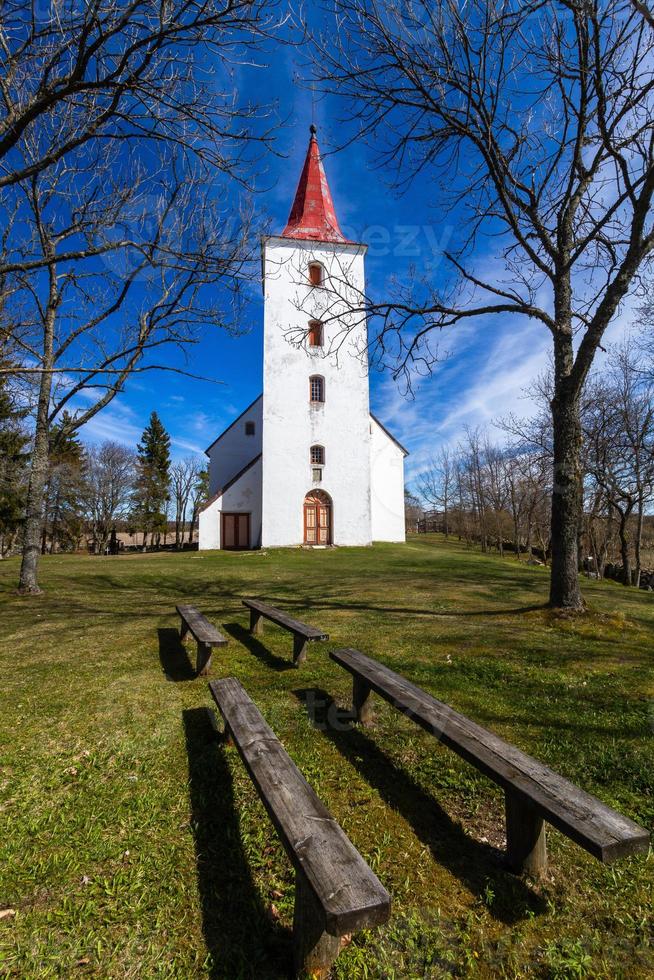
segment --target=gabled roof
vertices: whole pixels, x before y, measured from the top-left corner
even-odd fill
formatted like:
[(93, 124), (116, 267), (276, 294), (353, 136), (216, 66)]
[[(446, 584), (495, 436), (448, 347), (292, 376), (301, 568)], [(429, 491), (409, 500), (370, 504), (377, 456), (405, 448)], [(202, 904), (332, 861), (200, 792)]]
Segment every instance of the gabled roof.
[(221, 496), (235, 484), (257, 461), (261, 459), (262, 454), (259, 453), (222, 487), (199, 508), (200, 513), (210, 506)]
[(392, 434), (374, 414), (370, 411), (370, 416), (390, 439), (394, 442), (403, 453), (406, 458), (410, 453)]
[(210, 451), (237, 422), (242, 419), (244, 415), (246, 415), (263, 396), (261, 393), (257, 398), (245, 408), (207, 448), (204, 452), (207, 456)]
[(305, 162), (287, 224), (280, 237), (287, 238), (346, 243), (347, 241), (339, 227), (329, 187), (323, 166), (316, 136), (316, 127), (312, 125), (310, 129), (311, 134)]

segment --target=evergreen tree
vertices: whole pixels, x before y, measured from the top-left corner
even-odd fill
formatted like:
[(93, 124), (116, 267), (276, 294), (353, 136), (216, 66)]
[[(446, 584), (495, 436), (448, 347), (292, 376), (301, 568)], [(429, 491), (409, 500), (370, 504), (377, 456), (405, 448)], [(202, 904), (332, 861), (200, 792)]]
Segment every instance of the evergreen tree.
[(59, 550), (75, 550), (78, 546), (83, 530), (84, 491), (85, 487), (85, 466), (84, 449), (71, 426), (72, 418), (64, 411), (61, 420), (51, 425), (49, 439), (49, 457), (48, 474), (44, 498), (44, 513), (41, 548), (42, 554)]
[(146, 546), (148, 532), (151, 536), (151, 545), (156, 539), (157, 545), (161, 534), (166, 529), (167, 523), (166, 506), (169, 500), (170, 466), (170, 438), (156, 412), (153, 410), (148, 424), (137, 447), (138, 459), (138, 470), (134, 498), (134, 522), (143, 532), (143, 546)]
[(23, 422), (27, 411), (17, 406), (6, 384), (6, 375), (0, 375), (0, 559), (11, 551), (16, 537), (24, 518), (24, 510), (29, 437)]

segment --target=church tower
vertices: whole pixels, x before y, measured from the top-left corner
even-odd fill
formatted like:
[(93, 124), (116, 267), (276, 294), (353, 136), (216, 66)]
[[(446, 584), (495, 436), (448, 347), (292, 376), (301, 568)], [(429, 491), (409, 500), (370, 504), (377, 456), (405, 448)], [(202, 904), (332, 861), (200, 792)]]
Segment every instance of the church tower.
[(203, 550), (290, 546), (369, 545), (373, 541), (404, 541), (404, 459), (408, 452), (370, 411), (366, 319), (359, 311), (365, 294), (364, 259), (366, 245), (347, 240), (339, 225), (320, 155), (314, 126), (288, 223), (280, 235), (266, 237), (262, 243), (262, 270), (264, 297), (263, 393), (241, 412), (208, 447), (209, 497), (199, 514), (199, 547)]
[(364, 265), (366, 246), (346, 240), (339, 226), (320, 155), (315, 129), (312, 125), (308, 150), (287, 225), (279, 236), (265, 237), (262, 246), (264, 317), (262, 446), (262, 545), (370, 545), (372, 538), (371, 499), (371, 448), (372, 424), (369, 412), (369, 387), (366, 351), (367, 333), (365, 318), (350, 311), (365, 294)]

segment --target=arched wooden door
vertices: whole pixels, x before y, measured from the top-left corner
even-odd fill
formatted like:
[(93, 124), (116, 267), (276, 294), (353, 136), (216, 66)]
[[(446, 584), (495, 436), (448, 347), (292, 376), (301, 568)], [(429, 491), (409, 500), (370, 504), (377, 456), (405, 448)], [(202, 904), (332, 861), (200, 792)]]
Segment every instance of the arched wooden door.
[(332, 541), (332, 506), (330, 497), (324, 491), (315, 490), (308, 493), (304, 501), (304, 543), (310, 545), (330, 545)]

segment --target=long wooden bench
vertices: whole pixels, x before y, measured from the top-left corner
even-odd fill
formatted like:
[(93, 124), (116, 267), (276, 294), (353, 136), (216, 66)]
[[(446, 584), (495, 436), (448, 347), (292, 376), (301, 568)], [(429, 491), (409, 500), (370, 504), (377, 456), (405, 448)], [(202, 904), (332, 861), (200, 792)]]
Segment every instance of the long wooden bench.
[(226, 678), (208, 683), (211, 693), (225, 722), (225, 734), (234, 742), (295, 870), (296, 880), (293, 934), (295, 969), (297, 976), (326, 977), (341, 947), (340, 937), (362, 928), (367, 928), (386, 922), (390, 913), (390, 897), (378, 879), (304, 778), (237, 679)]
[(542, 873), (548, 865), (544, 821), (548, 822), (604, 863), (648, 849), (649, 835), (645, 829), (584, 791), (546, 766), (430, 695), (392, 670), (354, 649), (341, 649), (330, 654), (331, 658), (353, 676), (353, 710), (358, 721), (368, 725), (371, 720), (371, 695), (375, 692), (501, 786), (505, 792), (507, 863), (516, 872)]
[(263, 618), (270, 620), (293, 634), (293, 659), (296, 666), (300, 666), (306, 659), (306, 647), (308, 642), (328, 640), (330, 636), (323, 631), (293, 618), (282, 611), (268, 604), (256, 599), (242, 599), (243, 605), (250, 609), (250, 633), (259, 634), (263, 632)]
[(184, 604), (178, 604), (175, 608), (181, 619), (180, 630), (180, 641), (184, 643), (189, 631), (197, 643), (196, 674), (203, 676), (209, 674), (213, 647), (225, 646), (229, 642), (212, 623), (193, 606)]

